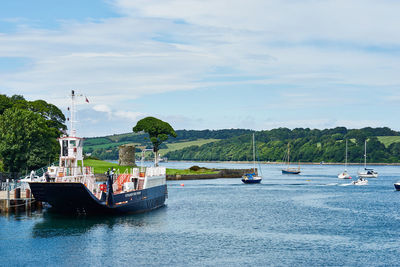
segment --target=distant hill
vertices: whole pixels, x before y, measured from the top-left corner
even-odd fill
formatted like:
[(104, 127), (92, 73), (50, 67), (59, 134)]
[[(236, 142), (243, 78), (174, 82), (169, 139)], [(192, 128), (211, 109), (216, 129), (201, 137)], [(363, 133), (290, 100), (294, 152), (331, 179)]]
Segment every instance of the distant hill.
[[(349, 140), (348, 152), (349, 161), (357, 163), (363, 161), (364, 147), (364, 140), (368, 140), (367, 149), (368, 162), (395, 163), (400, 162), (400, 133), (386, 127), (382, 128), (373, 128), (369, 127), (361, 129), (348, 129), (344, 127), (335, 127), (337, 128), (323, 130), (303, 128), (297, 128), (292, 130), (284, 128), (256, 132), (257, 157), (262, 161), (281, 161), (287, 149), (288, 143), (290, 143), (291, 149), (291, 157), (292, 161), (313, 162), (343, 162), (345, 150), (345, 139)], [(252, 159), (251, 138), (251, 132), (241, 135), (210, 143), (199, 146), (191, 146), (168, 152), (165, 156), (172, 160), (182, 160), (207, 161), (211, 160), (226, 161), (248, 161)]]
[[(191, 146), (200, 146), (209, 143), (224, 140), (252, 132), (251, 130), (241, 129), (224, 129), (222, 130), (177, 130), (177, 138), (170, 138), (167, 142), (163, 143), (160, 152), (161, 155), (173, 151), (185, 148)], [(147, 137), (147, 134), (137, 133), (126, 133), (124, 134), (119, 134), (101, 137), (85, 138), (84, 145), (84, 152), (101, 159), (107, 159), (114, 160), (118, 159), (118, 147), (123, 144), (132, 143), (138, 146), (146, 146), (147, 148), (151, 148), (151, 144)], [(138, 148), (137, 152), (141, 151)]]

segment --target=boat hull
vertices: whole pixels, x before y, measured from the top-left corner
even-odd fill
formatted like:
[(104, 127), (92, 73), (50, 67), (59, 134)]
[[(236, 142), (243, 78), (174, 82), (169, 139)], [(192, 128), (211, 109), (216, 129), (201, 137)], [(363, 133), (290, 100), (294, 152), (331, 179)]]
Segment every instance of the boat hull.
[(84, 184), (71, 182), (62, 182), (58, 183), (54, 182), (45, 183), (41, 182), (32, 182), (29, 183), (32, 193), (36, 200), (49, 203), (55, 211), (61, 212), (72, 213), (99, 214), (140, 213), (152, 210), (163, 206), (167, 197), (167, 186), (165, 185), (156, 186), (151, 188), (117, 194), (113, 195), (114, 205), (107, 205), (106, 201), (101, 201), (88, 190)]
[(397, 191), (400, 191), (400, 183), (395, 183), (394, 186)]
[(282, 173), (283, 174), (300, 174), (300, 171), (298, 170), (284, 170), (283, 168)]
[(352, 179), (352, 178), (348, 173), (344, 172), (338, 175), (339, 180), (340, 179)]
[(242, 182), (246, 184), (255, 184), (260, 183), (262, 179), (261, 178), (257, 178), (249, 179), (242, 178)]
[(358, 180), (357, 181), (353, 181), (352, 184), (357, 186), (368, 185), (368, 180), (361, 180), (363, 181)]
[(360, 173), (359, 172), (358, 177), (363, 178), (378, 178), (378, 174), (377, 173), (369, 174), (364, 173)]

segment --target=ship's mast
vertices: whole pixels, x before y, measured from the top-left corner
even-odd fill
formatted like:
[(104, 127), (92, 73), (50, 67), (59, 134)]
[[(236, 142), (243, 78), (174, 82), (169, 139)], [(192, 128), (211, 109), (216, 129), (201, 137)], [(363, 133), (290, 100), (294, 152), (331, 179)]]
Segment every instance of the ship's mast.
[(75, 94), (74, 90), (72, 90), (71, 95), (71, 100), (70, 117), (70, 131), (69, 136), (74, 137), (76, 136), (76, 129), (74, 128), (75, 118)]

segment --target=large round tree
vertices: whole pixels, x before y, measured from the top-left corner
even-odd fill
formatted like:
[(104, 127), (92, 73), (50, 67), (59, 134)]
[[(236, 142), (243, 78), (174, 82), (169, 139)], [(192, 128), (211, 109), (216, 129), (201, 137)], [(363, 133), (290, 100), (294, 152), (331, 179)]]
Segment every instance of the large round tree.
[(151, 141), (153, 145), (153, 150), (155, 154), (155, 165), (158, 166), (158, 153), (160, 145), (169, 138), (169, 136), (176, 138), (177, 134), (170, 124), (159, 119), (152, 117), (146, 117), (138, 122), (134, 128), (133, 126), (133, 132), (140, 132), (142, 131), (148, 134)]

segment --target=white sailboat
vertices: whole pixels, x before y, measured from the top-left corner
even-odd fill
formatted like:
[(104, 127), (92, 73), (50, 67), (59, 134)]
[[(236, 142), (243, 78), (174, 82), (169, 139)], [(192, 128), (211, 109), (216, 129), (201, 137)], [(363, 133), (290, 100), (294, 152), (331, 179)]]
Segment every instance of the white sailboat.
[(256, 175), (255, 160), (255, 137), (253, 132), (252, 142), (253, 140), (253, 173), (244, 174), (242, 177), (242, 182), (247, 184), (254, 183), (260, 183), (262, 179), (262, 177), (257, 174)]
[(348, 140), (346, 139), (345, 161), (345, 168), (343, 172), (339, 174), (338, 173), (338, 178), (341, 179), (352, 179), (352, 178), (348, 172), (347, 171), (347, 162), (348, 146)]
[(378, 176), (378, 172), (374, 171), (373, 169), (369, 168), (366, 167), (366, 148), (367, 141), (365, 139), (364, 152), (364, 170), (359, 172), (358, 173), (359, 178), (377, 178)]

